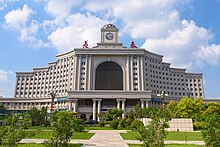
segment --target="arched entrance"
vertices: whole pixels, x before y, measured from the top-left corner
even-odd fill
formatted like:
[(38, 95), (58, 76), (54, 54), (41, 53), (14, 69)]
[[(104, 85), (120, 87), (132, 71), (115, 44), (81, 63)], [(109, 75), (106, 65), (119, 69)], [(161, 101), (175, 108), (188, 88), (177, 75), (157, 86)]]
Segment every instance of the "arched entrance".
[(98, 90), (123, 90), (123, 72), (121, 66), (116, 63), (111, 61), (107, 61), (100, 64), (96, 69), (96, 74), (95, 89)]

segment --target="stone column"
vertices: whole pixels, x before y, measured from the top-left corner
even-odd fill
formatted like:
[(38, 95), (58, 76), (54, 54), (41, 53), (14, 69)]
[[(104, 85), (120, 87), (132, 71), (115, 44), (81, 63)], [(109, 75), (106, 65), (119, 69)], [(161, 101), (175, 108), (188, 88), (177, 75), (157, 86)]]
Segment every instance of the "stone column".
[(70, 97), (69, 102), (69, 111), (72, 111), (72, 99)]
[(144, 86), (144, 82), (145, 78), (143, 77), (145, 77), (144, 70), (145, 72), (144, 67), (144, 63), (143, 65), (144, 60), (144, 56), (141, 56), (140, 59), (140, 73), (143, 73), (139, 75), (141, 76), (141, 77), (140, 81), (141, 80), (140, 84), (141, 82), (141, 90), (145, 90)]
[(126, 57), (127, 62), (126, 60), (126, 90), (130, 90), (130, 58), (128, 54)]
[[(78, 71), (77, 76), (78, 74), (77, 79), (77, 85), (76, 89), (79, 90), (80, 90), (81, 86), (81, 63), (82, 57), (80, 54), (78, 62), (78, 70), (77, 68)], [(76, 70), (76, 69), (75, 68), (75, 70)]]
[(93, 120), (96, 120), (96, 99), (93, 99)]
[(120, 99), (116, 99), (117, 103), (117, 109), (120, 109)]
[(130, 81), (131, 89), (129, 89), (133, 91), (134, 89), (134, 78), (133, 80), (134, 76), (133, 73), (134, 75), (133, 70), (134, 72), (133, 65), (133, 56), (131, 56), (130, 65), (131, 66), (130, 71)]
[(141, 101), (141, 108), (144, 108), (144, 99), (139, 100)]
[(126, 99), (122, 99), (122, 109), (123, 111), (122, 118), (125, 118), (125, 103)]
[(88, 66), (88, 73), (87, 86), (87, 90), (90, 90), (91, 88), (91, 57), (89, 54), (88, 59), (89, 57), (88, 64), (87, 68)]
[(138, 91), (142, 90), (141, 89), (141, 80), (140, 67), (140, 56), (137, 56), (137, 73), (138, 79), (137, 77), (138, 81)]
[(148, 105), (149, 100), (147, 98), (146, 100), (146, 108), (150, 107), (149, 106), (149, 103)]
[(77, 100), (79, 99), (74, 99), (73, 102), (73, 111), (76, 112), (77, 111), (77, 107), (76, 109), (77, 105)]
[[(101, 111), (101, 99), (98, 99), (98, 113), (97, 111), (98, 115)], [(100, 121), (100, 117), (98, 117), (98, 121)]]

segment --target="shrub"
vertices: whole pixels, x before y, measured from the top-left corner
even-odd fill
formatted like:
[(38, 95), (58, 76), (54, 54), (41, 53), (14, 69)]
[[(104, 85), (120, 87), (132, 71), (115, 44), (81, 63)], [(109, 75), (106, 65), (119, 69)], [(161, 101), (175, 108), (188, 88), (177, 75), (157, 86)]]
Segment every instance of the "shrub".
[(164, 139), (166, 136), (165, 128), (167, 128), (167, 124), (166, 119), (154, 118), (152, 118), (152, 120), (149, 125), (148, 125), (145, 127), (139, 127), (138, 130), (139, 134), (140, 132), (140, 137), (136, 138), (142, 142), (144, 147), (164, 147)]
[(74, 131), (79, 132), (83, 132), (84, 130), (83, 120), (82, 119), (74, 118), (73, 123), (73, 127)]
[(98, 124), (99, 127), (105, 127), (106, 123), (103, 121), (99, 121)]
[(53, 126), (53, 128), (51, 132), (51, 136), (46, 142), (45, 140), (45, 145), (48, 147), (55, 147), (53, 146), (60, 147), (64, 147), (68, 146), (68, 142), (69, 142), (71, 137), (73, 133), (73, 129), (72, 131), (73, 125), (73, 114), (71, 112), (65, 111), (59, 111), (54, 113), (53, 113), (51, 118), (51, 122)]
[(30, 118), (30, 116), (26, 113), (22, 113), (24, 114), (14, 114), (10, 117), (7, 118), (4, 123), (0, 130), (0, 145), (6, 146), (10, 147), (17, 146), (17, 145), (22, 139), (26, 137), (28, 133), (24, 130), (29, 126)]
[(119, 124), (120, 128), (126, 128), (127, 125), (126, 120), (127, 119), (123, 118), (119, 121)]
[(194, 130), (199, 130), (203, 129), (204, 125), (204, 123), (202, 122), (194, 122), (193, 125)]
[(131, 124), (131, 128), (137, 130), (139, 127), (143, 127), (144, 125), (142, 121), (138, 120), (134, 120)]
[(117, 129), (119, 124), (119, 120), (118, 119), (114, 119), (109, 123), (110, 127), (112, 127), (113, 129)]
[(204, 124), (204, 130), (202, 130), (202, 134), (205, 142), (206, 144), (206, 146), (211, 147), (219, 147), (220, 145), (220, 118), (218, 114), (213, 114), (209, 116), (205, 119)]
[(127, 118), (126, 122), (128, 127), (130, 127), (132, 123), (132, 122), (135, 120), (131, 118)]

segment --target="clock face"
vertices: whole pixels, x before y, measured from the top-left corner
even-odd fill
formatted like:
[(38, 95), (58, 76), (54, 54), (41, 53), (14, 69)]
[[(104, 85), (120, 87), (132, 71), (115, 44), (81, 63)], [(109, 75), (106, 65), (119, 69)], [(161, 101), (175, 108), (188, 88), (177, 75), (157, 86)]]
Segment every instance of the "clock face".
[(107, 40), (112, 40), (114, 37), (113, 33), (106, 33), (106, 36), (105, 36)]

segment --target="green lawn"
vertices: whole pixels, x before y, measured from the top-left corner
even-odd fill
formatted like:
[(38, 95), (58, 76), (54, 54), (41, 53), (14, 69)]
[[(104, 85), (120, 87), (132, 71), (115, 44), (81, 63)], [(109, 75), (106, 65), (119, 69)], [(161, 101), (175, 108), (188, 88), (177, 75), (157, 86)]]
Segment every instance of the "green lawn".
[[(106, 126), (107, 127), (92, 126), (85, 126), (85, 128), (83, 129), (88, 130), (114, 130), (110, 127)], [(39, 126), (31, 126), (30, 125), (29, 130), (50, 130), (54, 127), (49, 127)]]
[[(186, 141), (184, 140), (191, 141), (203, 141), (202, 135), (201, 132), (167, 132), (167, 138), (164, 139), (167, 140), (178, 140), (182, 141), (180, 140)], [(136, 131), (129, 131), (126, 133), (120, 133), (120, 135), (121, 135), (123, 139), (128, 140), (137, 140), (137, 137), (141, 135)]]
[(74, 132), (73, 137), (72, 135), (71, 139), (84, 139), (89, 140), (95, 133), (79, 132)]
[[(206, 146), (196, 145), (191, 145), (187, 144), (189, 145), (179, 144), (171, 144), (173, 145), (169, 144), (164, 146), (167, 147), (204, 147)], [(129, 144), (128, 143), (129, 147), (143, 147), (143, 145), (139, 144)]]
[(167, 137), (165, 140), (179, 140), (194, 141), (203, 141), (202, 133), (200, 132), (168, 132)]
[[(42, 144), (38, 144), (32, 143), (30, 144), (18, 144), (18, 147), (44, 147), (46, 146)], [(70, 147), (80, 147), (84, 144), (70, 144)]]
[(88, 130), (113, 130), (113, 128), (106, 126), (106, 127), (92, 126), (88, 126), (83, 129)]
[[(34, 136), (31, 136), (32, 133), (33, 135), (33, 131), (29, 131), (29, 136), (26, 138), (41, 139), (48, 139), (50, 136), (51, 131), (37, 131)], [(95, 133), (89, 133), (86, 131), (82, 132), (74, 132), (72, 137), (70, 138), (73, 139), (86, 139), (86, 140), (91, 138), (94, 134)]]
[(50, 130), (54, 127), (50, 127), (38, 126), (31, 126), (27, 128), (30, 130), (39, 130), (37, 129), (44, 130)]

